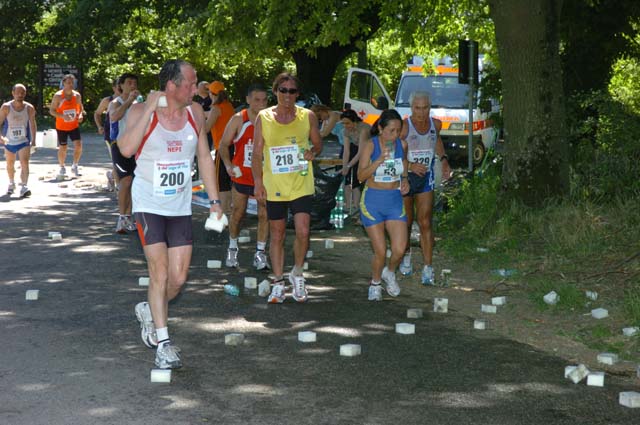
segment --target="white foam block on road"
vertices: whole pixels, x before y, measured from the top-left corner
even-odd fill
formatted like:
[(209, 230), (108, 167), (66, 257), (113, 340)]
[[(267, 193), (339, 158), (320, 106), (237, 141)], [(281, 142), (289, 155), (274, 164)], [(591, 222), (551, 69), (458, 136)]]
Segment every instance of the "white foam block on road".
[(587, 385), (590, 386), (604, 387), (604, 382), (605, 374), (604, 372), (590, 372), (588, 376), (587, 377)]
[(396, 333), (408, 335), (413, 334), (415, 334), (415, 325), (410, 323), (396, 323), (395, 325), (395, 329)]
[(340, 355), (342, 356), (351, 357), (361, 355), (361, 346), (358, 344), (342, 344), (344, 345), (340, 345)]
[(308, 270), (309, 266), (308, 262), (304, 262), (303, 265), (303, 270)]
[(486, 320), (482, 319), (475, 319), (474, 322), (474, 329), (479, 330), (485, 330), (486, 328)]
[(28, 300), (38, 300), (39, 294), (39, 290), (27, 290), (25, 294), (25, 299)]
[(312, 250), (308, 250), (305, 257), (306, 258), (308, 259), (313, 257), (313, 252)]
[(603, 308), (596, 308), (598, 309), (593, 309), (591, 312), (592, 317), (597, 318), (595, 319), (600, 319), (608, 317), (608, 310), (607, 310)]
[(59, 232), (49, 232), (49, 238), (52, 240), (62, 240), (62, 234)]
[(554, 291), (552, 291), (548, 293), (543, 297), (544, 302), (549, 305), (556, 305), (560, 298), (558, 294)]
[(245, 236), (249, 237), (250, 235), (250, 231), (247, 229), (242, 229), (239, 234), (239, 236)]
[(630, 391), (626, 392), (619, 392), (619, 403), (625, 407), (636, 408), (640, 408), (640, 392)]
[(139, 277), (138, 284), (140, 286), (149, 286), (150, 280), (150, 278), (148, 277)]
[(328, 249), (333, 249), (334, 247), (334, 241), (331, 239), (326, 239), (325, 242), (325, 248)]
[(249, 243), (251, 240), (252, 239), (248, 236), (240, 236), (238, 239), (238, 243)]
[(565, 366), (564, 377), (566, 379), (568, 378), (570, 373), (574, 371), (578, 366), (576, 365), (567, 365), (569, 366)]
[(386, 254), (386, 258), (390, 258), (392, 254), (392, 251), (389, 249), (387, 249)]
[(225, 336), (225, 345), (236, 346), (240, 345), (243, 343), (244, 339), (244, 335), (240, 333), (231, 333), (226, 335)]
[(613, 365), (617, 363), (619, 359), (618, 355), (614, 353), (599, 353), (597, 356), (597, 361), (600, 363), (609, 365)]
[(573, 370), (569, 373), (568, 378), (575, 384), (579, 383), (581, 381), (586, 377), (587, 377), (590, 371), (589, 370), (584, 364), (580, 364)]
[(151, 371), (150, 378), (151, 382), (160, 383), (170, 383), (171, 381), (171, 369), (152, 369)]
[(407, 310), (407, 318), (422, 318), (423, 316), (423, 310), (419, 308), (411, 308)]
[(244, 287), (248, 289), (256, 289), (257, 287), (257, 278), (253, 277), (245, 277), (244, 280)]
[(316, 342), (317, 338), (316, 332), (310, 331), (302, 331), (298, 332), (298, 340), (301, 342)]
[(497, 306), (501, 306), (506, 304), (506, 298), (505, 296), (502, 296), (498, 297), (493, 297), (491, 301), (492, 301), (492, 305)]
[(270, 281), (266, 279), (262, 281), (261, 282), (258, 287), (258, 295), (261, 297), (266, 297), (270, 294), (271, 290)]
[(627, 327), (622, 329), (622, 332), (624, 336), (633, 336), (637, 334), (640, 330), (640, 328), (636, 327)]
[(207, 263), (207, 268), (221, 268), (221, 266), (222, 264), (220, 260), (208, 260)]
[(433, 307), (433, 311), (439, 313), (447, 313), (448, 311), (448, 299), (446, 298), (434, 298)]
[(483, 304), (481, 306), (481, 311), (485, 313), (494, 314), (498, 313), (497, 312), (497, 306), (493, 305), (489, 305)]

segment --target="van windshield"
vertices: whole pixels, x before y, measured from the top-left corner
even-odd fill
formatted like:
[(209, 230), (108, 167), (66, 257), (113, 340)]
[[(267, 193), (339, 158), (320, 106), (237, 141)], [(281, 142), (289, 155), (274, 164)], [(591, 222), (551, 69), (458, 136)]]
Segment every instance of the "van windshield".
[(464, 109), (468, 108), (469, 94), (469, 85), (459, 84), (457, 75), (451, 76), (433, 76), (409, 75), (402, 79), (397, 93), (395, 107), (410, 107), (409, 101), (411, 93), (417, 91), (426, 91), (430, 94), (432, 108), (445, 108)]

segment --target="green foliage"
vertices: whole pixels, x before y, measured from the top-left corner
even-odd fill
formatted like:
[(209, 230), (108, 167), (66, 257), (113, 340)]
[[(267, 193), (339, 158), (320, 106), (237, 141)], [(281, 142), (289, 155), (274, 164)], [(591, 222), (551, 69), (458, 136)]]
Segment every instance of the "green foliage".
[(640, 146), (637, 142), (640, 138), (640, 116), (624, 105), (602, 91), (573, 96), (569, 104), (569, 110), (572, 175), (572, 194), (579, 199), (610, 200), (618, 197), (637, 196), (640, 192), (640, 181), (637, 177), (640, 173), (640, 164), (636, 158), (640, 157)]
[(623, 303), (625, 315), (630, 321), (630, 325), (635, 326), (640, 326), (640, 283), (636, 280), (630, 284), (630, 286), (624, 291), (624, 299)]
[(630, 57), (620, 59), (612, 65), (613, 75), (609, 84), (609, 91), (614, 99), (629, 107), (635, 114), (640, 114), (640, 99), (638, 95), (640, 92), (640, 59)]

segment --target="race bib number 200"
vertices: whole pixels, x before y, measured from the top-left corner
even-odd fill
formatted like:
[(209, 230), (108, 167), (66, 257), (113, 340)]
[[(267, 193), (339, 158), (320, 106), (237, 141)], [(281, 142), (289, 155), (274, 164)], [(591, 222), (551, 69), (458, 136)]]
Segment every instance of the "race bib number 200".
[(154, 196), (165, 197), (169, 197), (177, 195), (183, 192), (190, 181), (187, 177), (190, 176), (191, 168), (190, 160), (186, 159), (177, 161), (156, 161), (154, 165), (153, 188)]

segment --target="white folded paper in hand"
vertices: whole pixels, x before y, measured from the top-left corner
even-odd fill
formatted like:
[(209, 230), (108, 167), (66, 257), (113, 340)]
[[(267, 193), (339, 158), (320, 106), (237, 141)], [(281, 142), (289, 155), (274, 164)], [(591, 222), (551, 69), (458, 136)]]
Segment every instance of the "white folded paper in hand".
[(228, 225), (228, 219), (224, 213), (219, 220), (216, 212), (212, 212), (208, 218), (205, 223), (205, 230), (214, 231), (219, 232), (219, 233), (223, 231), (224, 227)]

